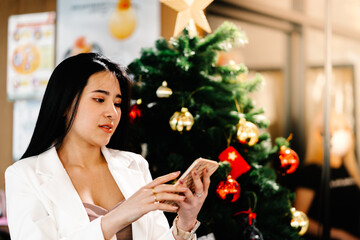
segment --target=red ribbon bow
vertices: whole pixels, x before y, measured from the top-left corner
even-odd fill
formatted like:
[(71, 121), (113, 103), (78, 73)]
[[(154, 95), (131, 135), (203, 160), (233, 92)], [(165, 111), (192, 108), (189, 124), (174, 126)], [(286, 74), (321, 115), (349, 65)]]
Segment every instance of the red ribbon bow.
[(234, 215), (234, 216), (244, 213), (248, 214), (249, 224), (251, 226), (254, 218), (255, 220), (256, 218), (256, 213), (252, 212), (251, 213), (251, 209), (250, 207), (248, 211), (241, 211), (235, 214)]

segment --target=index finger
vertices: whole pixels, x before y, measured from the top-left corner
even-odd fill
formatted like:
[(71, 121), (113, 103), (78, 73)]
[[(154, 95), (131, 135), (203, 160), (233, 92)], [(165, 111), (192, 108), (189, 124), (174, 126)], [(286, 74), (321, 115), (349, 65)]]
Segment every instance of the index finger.
[(152, 188), (159, 185), (170, 181), (173, 180), (179, 176), (180, 172), (181, 171), (177, 171), (177, 172), (170, 173), (159, 177), (153, 180), (153, 181), (146, 185), (147, 187)]
[(207, 169), (209, 168), (206, 168), (202, 171), (204, 171), (203, 174), (203, 187), (205, 192), (207, 192), (210, 185), (210, 177), (211, 175), (209, 170)]

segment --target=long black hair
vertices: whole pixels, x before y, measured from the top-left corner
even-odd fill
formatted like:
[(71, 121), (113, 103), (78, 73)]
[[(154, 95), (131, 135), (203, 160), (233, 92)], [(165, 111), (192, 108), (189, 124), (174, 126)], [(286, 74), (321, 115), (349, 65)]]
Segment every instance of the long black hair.
[(130, 81), (125, 71), (120, 66), (101, 55), (94, 53), (83, 53), (66, 59), (55, 68), (50, 78), (44, 95), (32, 138), (28, 147), (21, 159), (39, 154), (49, 149), (54, 146), (57, 147), (61, 146), (62, 142), (69, 130), (75, 118), (80, 98), (90, 76), (97, 72), (108, 71), (114, 74), (118, 78), (122, 96), (121, 109), (122, 113), (120, 122), (107, 147), (120, 150), (124, 148), (125, 140), (125, 136), (128, 120), (128, 114), (130, 102), (130, 90), (131, 86)]

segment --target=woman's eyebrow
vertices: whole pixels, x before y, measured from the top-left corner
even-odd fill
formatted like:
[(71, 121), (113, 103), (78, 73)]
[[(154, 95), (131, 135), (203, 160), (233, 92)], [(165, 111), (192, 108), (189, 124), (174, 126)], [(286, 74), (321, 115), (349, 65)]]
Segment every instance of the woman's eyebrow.
[[(108, 96), (110, 95), (110, 92), (105, 90), (97, 89), (99, 90), (95, 90), (91, 92), (94, 93), (102, 93)], [(116, 97), (117, 98), (122, 98), (122, 95), (121, 94), (117, 94)]]

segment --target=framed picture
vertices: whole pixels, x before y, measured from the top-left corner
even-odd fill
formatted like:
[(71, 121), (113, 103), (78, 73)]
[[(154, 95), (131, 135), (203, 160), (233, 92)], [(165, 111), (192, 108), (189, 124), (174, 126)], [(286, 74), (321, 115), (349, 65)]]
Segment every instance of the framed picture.
[(57, 0), (57, 6), (56, 63), (60, 63), (64, 58), (81, 53), (94, 52), (98, 52), (125, 66), (140, 55), (141, 48), (154, 46), (155, 42), (160, 37), (160, 2), (157, 0), (132, 0), (128, 1), (116, 0), (101, 0), (97, 1), (79, 0)]
[(8, 41), (7, 64), (7, 96), (9, 100), (41, 99), (44, 92), (50, 76), (54, 67), (55, 55), (55, 12), (44, 12), (42, 13), (36, 13), (16, 15), (10, 16), (8, 24)]

